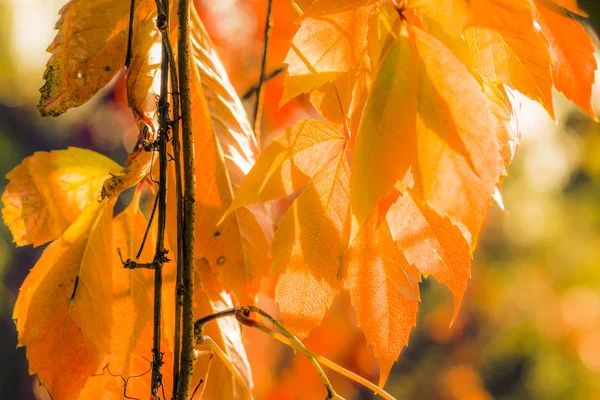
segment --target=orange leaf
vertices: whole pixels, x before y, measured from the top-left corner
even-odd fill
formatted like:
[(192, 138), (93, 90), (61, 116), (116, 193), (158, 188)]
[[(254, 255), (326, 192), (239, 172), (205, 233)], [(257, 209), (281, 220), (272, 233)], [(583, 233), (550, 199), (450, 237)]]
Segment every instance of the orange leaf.
[(283, 272), (277, 285), (276, 300), (279, 304), (282, 317), (287, 327), (301, 338), (307, 336), (311, 329), (319, 324), (342, 284), (338, 275), (340, 268), (340, 260), (344, 250), (341, 239), (349, 203), (348, 194), (348, 179), (349, 171), (345, 154), (341, 152), (335, 160), (327, 165), (308, 185), (288, 210), (278, 225), (273, 242), (273, 270), (277, 273)]
[[(124, 259), (135, 259), (143, 238), (147, 222), (139, 206), (140, 189), (138, 188), (130, 205), (113, 220), (113, 246), (110, 250), (112, 258), (113, 296), (112, 314), (113, 320), (118, 322), (113, 325), (110, 336), (111, 350), (101, 365), (106, 368), (89, 377), (80, 396), (81, 399), (94, 398), (100, 392), (105, 400), (121, 400), (124, 396), (124, 382), (117, 375), (128, 378), (126, 396), (133, 398), (144, 398), (149, 391), (151, 374), (149, 362), (152, 358), (153, 336), (153, 309), (154, 271), (143, 269), (124, 269), (115, 249), (120, 250)], [(162, 359), (166, 363), (162, 369), (163, 384), (168, 393), (172, 384), (172, 365), (167, 364), (172, 360), (173, 347), (169, 343), (172, 328), (167, 328), (163, 320), (161, 352), (165, 354)], [(156, 237), (156, 229), (150, 231), (139, 262), (144, 262), (153, 260)], [(163, 268), (163, 298), (172, 297), (171, 293), (165, 290), (174, 283), (173, 265), (166, 263)], [(163, 304), (163, 314), (172, 313), (172, 309)]]
[(522, 34), (523, 32), (533, 30), (533, 14), (535, 7), (532, 0), (470, 0), (469, 4), (471, 12), (469, 25), (476, 27), (490, 28), (496, 30), (509, 32), (513, 34)]
[(533, 14), (536, 8), (530, 0), (515, 2), (511, 0), (473, 0), (471, 4), (472, 15), (471, 24), (474, 28), (468, 29), (465, 33), (465, 38), (469, 47), (475, 71), (485, 79), (494, 84), (502, 83), (521, 92), (526, 96), (541, 103), (554, 120), (555, 116), (552, 100), (552, 90), (551, 59), (547, 43), (534, 26)]
[(93, 201), (64, 233), (61, 237), (48, 246), (20, 289), (13, 315), (17, 325), (19, 346), (26, 346), (30, 374), (37, 373), (40, 380), (55, 400), (68, 400), (77, 398), (88, 377), (98, 371), (106, 353), (110, 351), (110, 337), (112, 322), (112, 280), (110, 272), (113, 249), (112, 245), (111, 222), (114, 202), (104, 201), (100, 203)]
[(417, 162), (414, 170), (416, 186), (428, 204), (441, 216), (448, 215), (452, 221), (470, 232), (469, 243), (475, 244), (500, 172), (500, 156), (496, 135), (497, 125), (488, 105), (488, 101), (480, 86), (467, 69), (451, 52), (432, 36), (417, 29), (413, 29), (421, 62), (417, 126)]
[(133, 52), (130, 66), (126, 73), (127, 90), (129, 106), (134, 110), (134, 115), (137, 114), (148, 116), (153, 116), (156, 112), (156, 99), (159, 95), (160, 79), (160, 62), (162, 53), (162, 49), (159, 32), (156, 28), (156, 12), (152, 11), (144, 20), (136, 20), (134, 27), (132, 46), (135, 51)]
[[(60, 30), (48, 50), (52, 54), (44, 74), (45, 84), (40, 90), (42, 94), (38, 108), (43, 115), (58, 115), (70, 108), (81, 105), (91, 98), (96, 92), (107, 84), (124, 65), (127, 47), (129, 3), (119, 0), (110, 0), (99, 3), (82, 0), (72, 0), (61, 9), (56, 28)], [(136, 16), (143, 20), (154, 7), (154, 1), (144, 0), (136, 3)]]
[(352, 304), (356, 310), (359, 325), (363, 327), (368, 342), (374, 344), (375, 354), (379, 360), (380, 366), (379, 387), (384, 385), (393, 364), (397, 359), (402, 349), (408, 342), (411, 329), (415, 324), (419, 298), (419, 272), (407, 262), (404, 256), (392, 239), (387, 222), (383, 222), (376, 228), (376, 218), (370, 218), (359, 231), (351, 247), (348, 274), (345, 280), (345, 285), (349, 292)]
[(233, 291), (240, 301), (251, 302), (260, 285), (260, 280), (269, 266), (269, 240), (272, 228), (270, 219), (264, 206), (259, 205), (249, 209), (239, 209), (231, 215), (217, 228), (217, 224), (231, 204), (236, 190), (253, 164), (258, 151), (256, 141), (242, 105), (227, 77), (226, 73), (200, 20), (194, 10), (192, 17), (194, 28), (192, 78), (192, 98), (196, 162), (196, 240), (195, 257), (200, 258), (205, 257), (214, 272), (219, 274), (227, 290)]
[(93, 151), (72, 147), (66, 150), (47, 152), (38, 152), (22, 161), (22, 163), (7, 174), (9, 182), (2, 196), (4, 206), (2, 213), (4, 221), (11, 231), (15, 243), (19, 246), (30, 244), (38, 246), (59, 237), (84, 209), (89, 203), (98, 201), (104, 180), (110, 176), (109, 174), (118, 172), (120, 167), (111, 160)]
[[(252, 373), (244, 345), (242, 341), (240, 325), (234, 318), (219, 318), (216, 323), (206, 324), (204, 334), (212, 338), (227, 355), (229, 359), (241, 376), (247, 387), (251, 390), (253, 385), (252, 378)], [(225, 290), (219, 278), (212, 273), (205, 259), (196, 260), (194, 269), (195, 279), (195, 316), (205, 316), (234, 307), (232, 298)], [(207, 385), (204, 389), (203, 398), (210, 399), (241, 399), (244, 392), (239, 386), (222, 360), (214, 356), (211, 362), (208, 355), (200, 355), (194, 373), (195, 386), (202, 377), (206, 376), (207, 368), (209, 368), (207, 381), (202, 385)]]
[(352, 70), (358, 63), (367, 46), (367, 34), (369, 13), (372, 7), (363, 7), (327, 16), (308, 17), (303, 20), (300, 28), (294, 37), (290, 50), (284, 62), (289, 65), (281, 104), (298, 95), (309, 91), (335, 79), (340, 74)]
[(431, 275), (448, 287), (453, 294), (455, 307), (453, 321), (457, 314), (467, 286), (467, 282), (470, 277), (470, 253), (469, 246), (458, 229), (446, 218), (442, 218), (424, 204), (420, 204), (411, 194), (401, 194), (388, 210), (386, 217), (392, 237), (404, 254), (409, 263), (413, 264), (426, 276)]
[(377, 0), (315, 0), (306, 11), (304, 15), (313, 17), (316, 16), (326, 15), (340, 13), (367, 6), (373, 3), (377, 2)]
[(596, 61), (594, 55), (594, 47), (590, 37), (586, 33), (584, 27), (579, 23), (566, 15), (562, 15), (539, 4), (538, 9), (540, 16), (539, 20), (542, 32), (550, 44), (551, 54), (554, 62), (552, 66), (552, 75), (556, 88), (585, 111), (594, 119), (596, 115), (591, 103), (592, 87), (595, 79)]
[(380, 199), (406, 172), (414, 159), (414, 145), (416, 130), (418, 67), (414, 46), (407, 37), (401, 36), (393, 42), (382, 61), (376, 78), (366, 104), (354, 147), (354, 153), (352, 162), (351, 191), (352, 210), (360, 222), (364, 221)]
[(500, 172), (500, 158), (496, 137), (496, 123), (480, 85), (453, 53), (433, 36), (414, 27), (410, 33), (416, 44), (411, 44), (412, 40), (401, 35), (392, 43), (382, 61), (366, 105), (358, 136), (355, 144), (351, 183), (352, 212), (360, 221), (366, 218), (382, 196), (413, 166), (416, 186), (422, 198), (441, 215), (449, 215), (455, 224), (460, 224), (468, 235), (476, 238), (490, 202)]
[(287, 129), (279, 136), (263, 151), (250, 171), (242, 182), (234, 200), (225, 215), (230, 213), (240, 207), (255, 203), (262, 202), (284, 197), (303, 187), (314, 175), (323, 164), (330, 160), (342, 150), (345, 140), (340, 131), (340, 127), (327, 122), (312, 120), (307, 120), (299, 122)]
[(468, 22), (469, 16), (469, 6), (465, 0), (415, 0), (409, 2), (409, 7), (417, 9), (430, 17), (437, 23), (447, 32), (453, 36), (457, 37), (461, 36)]

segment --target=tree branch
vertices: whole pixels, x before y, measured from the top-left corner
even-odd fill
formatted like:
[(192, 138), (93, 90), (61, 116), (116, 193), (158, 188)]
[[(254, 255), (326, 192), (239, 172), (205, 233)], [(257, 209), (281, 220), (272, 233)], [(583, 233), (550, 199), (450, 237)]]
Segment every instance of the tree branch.
[[(163, 264), (166, 260), (166, 250), (164, 246), (164, 240), (166, 224), (166, 214), (167, 208), (166, 204), (167, 166), (167, 148), (169, 125), (168, 96), (168, 78), (169, 72), (168, 54), (164, 42), (162, 48), (160, 94), (158, 103), (159, 127), (158, 135), (159, 147), (159, 177), (158, 204), (158, 229), (155, 256), (153, 261), (155, 274), (154, 281), (154, 302), (153, 345), (152, 352), (153, 356), (152, 367), (151, 392), (154, 396), (158, 396), (158, 390), (162, 385), (162, 376), (160, 369), (162, 365), (161, 338), (162, 292), (162, 270)], [(161, 33), (168, 32), (168, 9), (163, 8), (163, 3), (156, 1), (157, 13), (156, 26)]]
[(190, 0), (180, 0), (178, 8), (178, 67), (180, 87), (180, 98), (182, 133), (184, 189), (184, 209), (183, 216), (184, 220), (183, 257), (183, 269), (182, 273), (183, 293), (182, 336), (181, 366), (177, 391), (177, 400), (187, 400), (195, 362), (194, 319), (193, 309), (194, 299), (193, 272), (193, 257), (195, 238), (195, 177), (194, 142), (192, 126), (192, 111), (190, 61), (190, 30), (189, 26), (190, 16)]
[(257, 141), (260, 149), (260, 128), (262, 117), (263, 93), (262, 88), (265, 77), (265, 72), (266, 66), (268, 45), (270, 28), (271, 28), (271, 20), (272, 0), (267, 0), (267, 10), (264, 34), (264, 41), (260, 74), (258, 84), (256, 91), (256, 100), (254, 112), (254, 123), (253, 125)]

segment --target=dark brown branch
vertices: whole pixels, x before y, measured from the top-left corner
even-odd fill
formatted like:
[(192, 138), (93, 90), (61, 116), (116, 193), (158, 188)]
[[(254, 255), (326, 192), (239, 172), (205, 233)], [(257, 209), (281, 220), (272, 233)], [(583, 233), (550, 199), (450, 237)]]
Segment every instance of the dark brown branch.
[(164, 32), (162, 37), (163, 43), (167, 50), (169, 60), (173, 108), (172, 109), (172, 118), (171, 122), (172, 132), (173, 157), (175, 164), (176, 199), (177, 237), (177, 258), (175, 304), (174, 355), (172, 399), (175, 399), (177, 395), (177, 390), (180, 371), (181, 333), (182, 300), (183, 287), (182, 282), (184, 245), (183, 244), (183, 233), (184, 229), (183, 220), (183, 195), (181, 171), (182, 171), (181, 160), (180, 127), (179, 84), (176, 62), (168, 35)]
[[(270, 72), (263, 77), (263, 81), (261, 85), (263, 85), (267, 82), (280, 74), (285, 71), (285, 67), (281, 66)], [(259, 82), (248, 89), (243, 95), (241, 99), (244, 100), (249, 100), (257, 91), (259, 87)]]
[[(153, 262), (155, 266), (154, 293), (154, 304), (153, 345), (152, 352), (153, 356), (152, 367), (151, 392), (157, 398), (159, 388), (162, 386), (162, 376), (160, 369), (162, 365), (161, 336), (162, 292), (162, 268), (165, 261), (166, 250), (164, 246), (164, 239), (166, 226), (167, 154), (168, 133), (169, 129), (168, 81), (169, 66), (167, 49), (163, 42), (162, 50), (160, 94), (158, 104), (159, 128), (158, 134), (159, 148), (159, 168), (158, 213), (158, 229), (155, 256)], [(156, 26), (161, 33), (168, 32), (168, 3), (166, 10), (160, 1), (156, 0), (157, 12)]]
[(128, 35), (127, 50), (125, 63), (125, 67), (128, 68), (130, 67), (132, 56), (133, 39), (134, 27), (134, 22), (135, 4), (135, 0), (130, 0), (129, 23)]
[(262, 89), (263, 85), (267, 59), (267, 55), (269, 36), (271, 25), (271, 20), (272, 0), (267, 0), (267, 9), (264, 33), (264, 41), (260, 73), (258, 85), (256, 92), (256, 99), (254, 113), (254, 124), (253, 124), (255, 135), (260, 147), (260, 127), (262, 119), (262, 112), (263, 94)]

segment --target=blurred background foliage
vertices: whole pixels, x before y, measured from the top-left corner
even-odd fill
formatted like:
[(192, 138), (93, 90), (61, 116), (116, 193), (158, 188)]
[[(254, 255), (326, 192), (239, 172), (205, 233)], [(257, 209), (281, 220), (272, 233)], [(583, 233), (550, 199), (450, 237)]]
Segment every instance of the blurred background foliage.
[[(523, 101), (521, 125), (524, 138), (503, 187), (505, 211), (493, 206), (473, 262), (473, 276), (459, 316), (451, 328), (452, 302), (449, 292), (432, 279), (424, 281), (419, 320), (410, 342), (395, 366), (386, 388), (399, 399), (454, 399), (459, 400), (516, 399), (600, 399), (600, 127), (559, 95), (556, 102), (558, 124), (553, 123), (539, 106)], [(1, 0), (0, 11), (0, 187), (6, 186), (5, 174), (32, 152), (76, 146), (93, 149), (123, 163), (138, 134), (125, 104), (122, 78), (118, 79), (86, 105), (57, 118), (41, 118), (36, 109), (47, 54), (45, 49), (54, 36), (53, 26), (64, 0)], [(18, 288), (41, 253), (41, 248), (15, 248), (7, 227), (0, 225), (0, 399), (34, 399), (48, 396), (27, 371), (24, 349), (16, 349), (16, 331), (11, 315)], [(266, 0), (196, 0), (203, 17), (223, 57), (232, 79), (241, 96), (257, 82)], [(324, 398), (324, 391), (306, 360), (275, 344), (259, 332), (245, 331), (254, 372), (256, 399), (301, 399)], [(308, 347), (375, 381), (378, 367), (355, 321), (346, 296), (341, 296), (330, 310), (322, 326), (307, 339)], [(298, 119), (314, 114), (305, 98), (298, 98), (278, 111), (283, 79), (281, 73), (267, 84), (263, 128), (263, 146), (282, 129)], [(275, 1), (267, 73), (280, 68), (296, 25), (292, 23), (296, 15), (287, 1)], [(369, 399), (371, 394), (333, 375), (333, 384), (348, 398)], [(590, 31), (600, 23), (600, 1), (582, 0), (579, 5), (590, 14)], [(272, 282), (266, 281), (262, 307), (275, 309), (268, 295)], [(594, 103), (600, 112), (600, 92), (596, 86)], [(301, 7), (310, 1), (297, 1)]]

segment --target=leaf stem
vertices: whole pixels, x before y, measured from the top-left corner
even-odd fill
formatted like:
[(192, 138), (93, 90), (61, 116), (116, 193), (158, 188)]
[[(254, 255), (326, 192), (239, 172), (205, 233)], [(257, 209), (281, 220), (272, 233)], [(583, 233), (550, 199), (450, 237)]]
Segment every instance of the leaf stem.
[(268, 320), (284, 333), (287, 338), (294, 344), (293, 348), (298, 349), (305, 349), (301, 351), (305, 354), (320, 376), (327, 391), (327, 399), (334, 399), (339, 398), (329, 380), (314, 356), (308, 352), (300, 340), (288, 330), (281, 323), (261, 309), (255, 306), (249, 306), (247, 307), (242, 307), (242, 313), (236, 313), (236, 318), (241, 322), (246, 324), (248, 323), (260, 330), (267, 333), (263, 328), (268, 329), (267, 327), (261, 324), (258, 321), (248, 318), (250, 312), (245, 312), (245, 310), (251, 311), (257, 313)]
[(184, 231), (183, 244), (183, 262), (182, 279), (183, 287), (182, 344), (180, 373), (178, 382), (177, 395), (177, 400), (187, 400), (195, 362), (194, 317), (193, 257), (195, 236), (195, 177), (194, 142), (192, 126), (191, 78), (190, 71), (190, 30), (189, 26), (191, 5), (189, 0), (180, 0), (178, 6), (178, 37), (177, 41), (178, 53), (178, 66), (179, 78), (183, 156), (184, 194), (183, 227)]
[(271, 20), (272, 0), (267, 0), (267, 11), (264, 32), (264, 41), (260, 73), (258, 84), (256, 91), (256, 99), (254, 113), (254, 132), (260, 149), (260, 127), (262, 118), (263, 96), (264, 98), (262, 89), (265, 78), (265, 73), (266, 67), (269, 36), (271, 25)]

